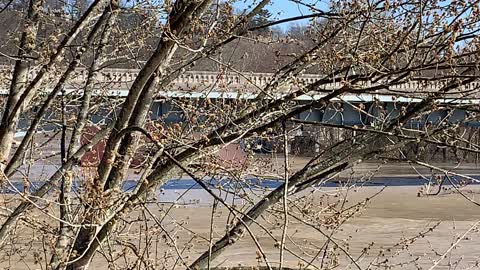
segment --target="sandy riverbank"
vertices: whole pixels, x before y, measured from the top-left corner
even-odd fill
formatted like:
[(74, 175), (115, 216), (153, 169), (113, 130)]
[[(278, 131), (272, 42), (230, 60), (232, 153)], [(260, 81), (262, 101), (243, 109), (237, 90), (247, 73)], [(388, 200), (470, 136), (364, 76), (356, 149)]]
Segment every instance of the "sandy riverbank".
[[(325, 228), (325, 220), (320, 220), (320, 229), (327, 234), (333, 233), (333, 239), (345, 249), (356, 262), (361, 269), (389, 269), (429, 269), (454, 242), (476, 222), (480, 220), (480, 208), (451, 189), (442, 192), (437, 196), (418, 196), (421, 186), (406, 186), (404, 187), (389, 187), (384, 190), (338, 229)], [(186, 262), (191, 262), (203, 251), (207, 249), (210, 232), (211, 200), (204, 192), (192, 189), (181, 202), (194, 205), (173, 207), (162, 223), (176, 241), (177, 247), (182, 253)], [(327, 239), (320, 232), (298, 221), (291, 217), (288, 231), (287, 246), (294, 254), (286, 253), (285, 264), (291, 267), (297, 267), (313, 259), (315, 254), (320, 253), (311, 268), (322, 266), (323, 247)], [(141, 242), (149, 238), (156, 248), (150, 248), (149, 259), (157, 264), (157, 269), (165, 265), (167, 270), (174, 266), (174, 260), (164, 258), (177, 255), (168, 246), (159, 229), (147, 232), (144, 227), (136, 225), (120, 233), (120, 239), (132, 241), (141, 252), (144, 246)], [(12, 269), (42, 269), (39, 264), (33, 264), (43, 249), (42, 236), (56, 233), (36, 232), (22, 228), (16, 232), (21, 238), (16, 245), (26, 245), (18, 251), (23, 257), (16, 255), (7, 260), (0, 261), (0, 267), (8, 267)], [(480, 235), (475, 228), (441, 262), (436, 269), (480, 269), (476, 264), (480, 257)], [(352, 170), (346, 170), (339, 177), (362, 176), (375, 171), (375, 177), (397, 177), (402, 176), (415, 177), (431, 175), (429, 169), (407, 164), (391, 164), (361, 163)], [(363, 200), (379, 191), (382, 187), (363, 187), (350, 190), (346, 193), (336, 188), (323, 188), (312, 194), (310, 206), (312, 212), (325, 211), (318, 202), (333, 203), (347, 195), (346, 207)], [(258, 265), (258, 249), (248, 235), (229, 249), (211, 263), (216, 266), (265, 265), (263, 261)], [(270, 229), (276, 241), (254, 224), (252, 229), (273, 266), (278, 264), (279, 250), (274, 245), (281, 236), (281, 231), (275, 224), (280, 221), (267, 214), (259, 219), (261, 225)], [(326, 251), (339, 254), (337, 259), (327, 256), (323, 263), (323, 268), (327, 269), (338, 264), (336, 269), (358, 269), (347, 256), (330, 242)], [(221, 207), (216, 211), (213, 237), (218, 240), (225, 232), (228, 211)], [(47, 179), (57, 166), (50, 164), (42, 164), (32, 168), (32, 174)], [(283, 162), (282, 157), (268, 160), (272, 166), (265, 169), (265, 174), (281, 173)], [(92, 263), (92, 269), (106, 269), (108, 265), (107, 260), (109, 251), (104, 251), (106, 255), (97, 255)], [(480, 175), (477, 164), (465, 164), (456, 168), (455, 172), (473, 175)], [(465, 194), (474, 200), (480, 201), (480, 187), (471, 186), (464, 189)], [(163, 210), (170, 206), (166, 204), (150, 205), (151, 212), (160, 218), (166, 214)], [(291, 170), (298, 170), (306, 163), (308, 159), (296, 158), (291, 161)], [(168, 201), (184, 191), (175, 189), (168, 194)], [(128, 215), (127, 219), (134, 219), (142, 215), (138, 210)], [(40, 219), (56, 223), (43, 214), (37, 213)], [(449, 170), (455, 166), (447, 164), (434, 164)], [(294, 205), (299, 202), (292, 197), (292, 213), (296, 211)], [(178, 260), (175, 267), (179, 269), (185, 268)], [(425, 236), (410, 240), (423, 232), (427, 232)], [(130, 174), (131, 178), (139, 177), (132, 170)], [(149, 218), (149, 226), (154, 226), (153, 220)], [(193, 232), (199, 236), (192, 240)], [(2, 195), (11, 199), (12, 195)], [(306, 202), (299, 207), (308, 206)], [(118, 259), (119, 264), (126, 264)], [(35, 257), (33, 251), (38, 253)]]
[[(340, 243), (344, 241), (348, 242), (347, 248), (352, 257), (358, 259), (359, 266), (363, 269), (386, 269), (384, 265), (391, 265), (393, 269), (417, 269), (417, 265), (427, 270), (439, 258), (439, 254), (443, 254), (458, 237), (466, 231), (476, 222), (480, 220), (480, 207), (476, 206), (459, 195), (447, 192), (439, 196), (431, 197), (417, 197), (418, 187), (395, 187), (386, 189), (372, 200), (361, 214), (347, 222), (334, 233), (334, 239)], [(480, 255), (480, 235), (477, 230), (473, 230), (439, 265), (436, 269), (466, 269), (470, 267), (477, 269), (475, 265)], [(314, 255), (325, 242), (326, 238), (319, 232), (292, 219), (289, 229), (292, 241), (287, 241), (287, 246), (298, 253), (302, 254), (302, 250), (295, 245), (303, 245), (306, 253)], [(220, 264), (223, 266), (256, 265), (256, 249), (252, 241), (246, 236), (242, 241), (230, 248), (215, 261), (214, 265)], [(179, 215), (193, 217), (190, 221), (190, 228), (200, 230), (202, 234), (207, 235), (210, 209), (205, 208), (197, 209), (175, 209)], [(348, 192), (349, 201), (346, 206), (359, 202), (379, 191), (380, 188), (370, 187)], [(259, 240), (273, 264), (278, 261), (278, 249), (274, 248), (275, 241), (265, 234), (260, 233)], [(355, 269), (343, 253), (339, 251), (340, 257), (340, 264), (337, 269)], [(289, 253), (286, 257), (287, 265), (294, 267), (298, 266), (301, 260)], [(404, 243), (398, 246), (394, 246), (417, 235), (422, 232), (428, 232), (425, 237), (421, 237), (411, 243)], [(466, 193), (473, 199), (478, 198), (480, 194), (476, 194), (478, 189), (470, 189)], [(336, 189), (326, 188), (314, 196), (319, 197), (322, 191), (334, 195)], [(273, 234), (280, 240), (281, 231), (277, 228)], [(448, 267), (458, 260), (458, 267)], [(367, 254), (363, 254), (364, 248), (370, 247)], [(428, 230), (439, 223), (432, 232)], [(255, 225), (252, 230), (261, 231)], [(316, 261), (316, 266), (320, 266), (320, 261)], [(307, 255), (302, 255), (304, 258), (312, 258)], [(332, 231), (323, 228), (326, 233)], [(387, 259), (388, 263), (380, 264)]]
[[(361, 269), (386, 269), (387, 264), (393, 269), (429, 269), (451, 245), (476, 222), (480, 220), (480, 207), (473, 204), (458, 194), (448, 190), (437, 196), (417, 196), (420, 187), (389, 187), (370, 200), (365, 209), (358, 212), (337, 230), (325, 227), (325, 218), (321, 223), (320, 229), (327, 234), (333, 233), (333, 240), (342, 246), (356, 262)], [(190, 262), (207, 248), (210, 228), (211, 208), (207, 203), (194, 206), (183, 206), (173, 207), (162, 223), (164, 227), (175, 241), (186, 262)], [(326, 239), (320, 232), (303, 224), (291, 217), (288, 231), (287, 246), (295, 255), (286, 252), (285, 262), (287, 266), (296, 267), (307, 264), (296, 256), (308, 261), (317, 253), (325, 243)], [(319, 215), (320, 221), (330, 213), (320, 206), (319, 202), (333, 203), (348, 195), (343, 209), (362, 201), (380, 191), (381, 187), (365, 187), (341, 192), (335, 188), (323, 188), (312, 193), (306, 202), (294, 198), (290, 205), (292, 213), (298, 215), (302, 209), (296, 209), (295, 205), (309, 209), (313, 215), (323, 210), (325, 214)], [(164, 259), (174, 254), (172, 247), (168, 248), (160, 230), (145, 231), (145, 227), (136, 225), (122, 231), (120, 239), (132, 241), (141, 252), (144, 245), (143, 241), (153, 241), (149, 255), (149, 260), (156, 262), (159, 270), (163, 264), (168, 269), (173, 266), (173, 259)], [(476, 264), (480, 257), (480, 232), (475, 228), (444, 258), (436, 269), (478, 269)], [(247, 234), (243, 239), (228, 249), (211, 264), (216, 266), (264, 265), (264, 261), (258, 264), (258, 249)], [(279, 253), (274, 240), (254, 224), (251, 228), (273, 266), (278, 262)], [(357, 269), (340, 249), (335, 249), (335, 245), (330, 242), (327, 251), (339, 254), (337, 259), (327, 256), (322, 266), (326, 269), (338, 264), (336, 269)], [(34, 259), (31, 251), (24, 250), (25, 257), (21, 260), (14, 256), (10, 262), (4, 260), (0, 266), (10, 266), (10, 269), (28, 269), (27, 264), (33, 269), (41, 269), (38, 264), (33, 264)], [(228, 214), (228, 210), (220, 206), (214, 216), (214, 239), (218, 239), (223, 235)], [(271, 215), (267, 214), (258, 219), (262, 225), (270, 229), (275, 239), (280, 239), (281, 231), (275, 224), (277, 220)], [(107, 269), (108, 264), (105, 258), (115, 255), (118, 250), (109, 254), (108, 250), (103, 250), (105, 256), (97, 255), (92, 263), (92, 269)], [(151, 212), (159, 218), (163, 216), (169, 204), (150, 205)], [(465, 194), (475, 201), (480, 195), (480, 187), (464, 188)], [(32, 247), (41, 248), (40, 239), (24, 234), (28, 231), (22, 231), (22, 242), (37, 241)], [(126, 218), (132, 220), (142, 216), (138, 210), (129, 214)], [(321, 266), (322, 251), (319, 258), (313, 263), (317, 267)], [(179, 260), (175, 267), (179, 269), (184, 268)], [(414, 238), (425, 231), (424, 237)], [(149, 218), (150, 227), (155, 223)], [(125, 264), (120, 259), (116, 263)], [(193, 233), (198, 235), (192, 240)]]

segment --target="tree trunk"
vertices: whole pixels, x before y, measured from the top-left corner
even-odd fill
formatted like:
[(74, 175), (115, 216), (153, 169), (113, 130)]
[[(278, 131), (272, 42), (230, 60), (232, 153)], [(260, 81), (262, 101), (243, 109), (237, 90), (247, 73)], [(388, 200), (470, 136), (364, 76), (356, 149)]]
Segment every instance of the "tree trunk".
[(22, 102), (19, 97), (25, 88), (28, 81), (29, 62), (25, 59), (33, 54), (36, 47), (36, 40), (39, 23), (38, 13), (42, 4), (42, 0), (30, 0), (26, 21), (24, 25), (24, 30), (21, 37), (20, 48), (18, 52), (18, 56), (19, 60), (16, 61), (13, 73), (13, 76), (7, 101), (0, 125), (0, 163), (5, 165), (9, 157), (10, 152), (15, 132), (16, 123), (18, 120), (19, 114), (14, 115), (12, 122), (6, 122), (12, 113), (11, 109), (19, 102)]

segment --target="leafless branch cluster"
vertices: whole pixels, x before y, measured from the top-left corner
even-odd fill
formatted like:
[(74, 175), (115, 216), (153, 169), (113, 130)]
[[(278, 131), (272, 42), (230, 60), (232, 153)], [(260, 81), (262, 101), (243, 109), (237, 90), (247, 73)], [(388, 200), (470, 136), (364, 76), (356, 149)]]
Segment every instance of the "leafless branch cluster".
[[(258, 268), (373, 269), (433, 269), (440, 265), (477, 268), (479, 261), (452, 257), (453, 250), (478, 231), (478, 221), (463, 229), (444, 250), (431, 243), (429, 237), (450, 224), (429, 221), (417, 232), (380, 244), (376, 234), (363, 233), (357, 221), (369, 215), (369, 205), (389, 188), (370, 187), (385, 166), (401, 163), (398, 168), (414, 168), (426, 185), (417, 194), (425, 199), (454, 193), (473, 206), (480, 205), (464, 188), (480, 180), (459, 170), (461, 164), (477, 164), (480, 151), (479, 108), (480, 5), (477, 0), (443, 2), (434, 0), (337, 0), (313, 4), (296, 0), (288, 2), (289, 9), (304, 8), (310, 13), (285, 19), (266, 14), (267, 6), (279, 4), (268, 0), (239, 3), (202, 0), (149, 1), (89, 1), (0, 0), (0, 40), (0, 92), (1, 96), (0, 153), (2, 197), (0, 235), (1, 265), (9, 268), (74, 269), (101, 268), (122, 269), (195, 269), (234, 266), (229, 260)], [(277, 35), (274, 26), (309, 19), (297, 34)], [(357, 171), (364, 164), (377, 164), (366, 171)]]

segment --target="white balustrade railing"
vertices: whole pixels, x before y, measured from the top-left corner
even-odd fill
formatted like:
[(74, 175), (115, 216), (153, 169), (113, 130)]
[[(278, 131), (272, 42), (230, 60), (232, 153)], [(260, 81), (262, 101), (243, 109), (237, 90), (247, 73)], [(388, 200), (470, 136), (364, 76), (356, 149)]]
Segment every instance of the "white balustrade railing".
[[(216, 85), (220, 87), (263, 87), (269, 83), (273, 78), (273, 74), (269, 73), (248, 73), (244, 74), (224, 73), (201, 71), (188, 71), (176, 77), (173, 81), (171, 89), (175, 89), (175, 85), (183, 89), (189, 86), (203, 85), (208, 86)], [(96, 82), (105, 86), (109, 85), (113, 90), (128, 90), (129, 86), (135, 79), (139, 71), (135, 69), (103, 69), (96, 78)], [(400, 84), (389, 86), (389, 90), (408, 92), (414, 93), (421, 90), (424, 92), (437, 90), (444, 85), (442, 82), (425, 82), (412, 81)], [(0, 66), (0, 88), (6, 88), (11, 78), (11, 74), (12, 66)], [(74, 77), (68, 82), (73, 86), (80, 85), (86, 81), (88, 74), (87, 69), (77, 69)], [(305, 74), (296, 78), (296, 81), (293, 86), (297, 83), (305, 85), (313, 83), (322, 78), (322, 75), (309, 74)], [(339, 82), (323, 84), (320, 87), (325, 90), (336, 89), (343, 85)], [(463, 91), (473, 90), (480, 87), (480, 82), (474, 82), (459, 88)], [(370, 82), (364, 82), (363, 84), (359, 84), (358, 87), (369, 87), (374, 85)], [(33, 78), (36, 75), (36, 70), (32, 70), (29, 75)]]

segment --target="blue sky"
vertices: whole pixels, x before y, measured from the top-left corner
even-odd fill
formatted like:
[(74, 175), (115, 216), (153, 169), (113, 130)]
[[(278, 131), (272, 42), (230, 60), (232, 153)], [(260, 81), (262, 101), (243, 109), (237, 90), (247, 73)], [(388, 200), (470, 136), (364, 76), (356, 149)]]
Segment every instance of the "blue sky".
[[(289, 0), (272, 0), (270, 4), (266, 7), (272, 13), (272, 19), (283, 19), (297, 16), (310, 14), (311, 12), (307, 7), (298, 4)], [(245, 0), (236, 2), (234, 6), (240, 10), (244, 10), (247, 6), (252, 4), (253, 1)], [(324, 10), (329, 6), (324, 2), (312, 0), (307, 0), (306, 3), (316, 6)], [(289, 24), (281, 24), (280, 27), (284, 30), (288, 29)], [(307, 20), (299, 21), (293, 23), (295, 24), (305, 24), (309, 21)]]

